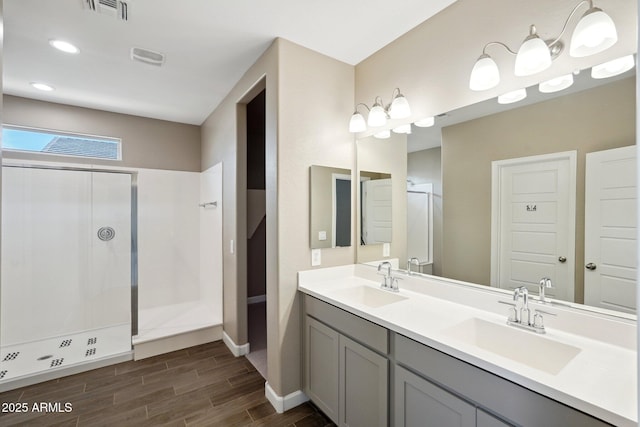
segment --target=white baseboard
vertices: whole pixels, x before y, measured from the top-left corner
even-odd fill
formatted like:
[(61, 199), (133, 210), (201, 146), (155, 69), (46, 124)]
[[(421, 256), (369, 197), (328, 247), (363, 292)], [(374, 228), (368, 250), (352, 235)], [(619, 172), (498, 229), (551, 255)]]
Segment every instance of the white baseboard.
[(250, 347), (249, 343), (241, 345), (237, 345), (227, 334), (224, 330), (222, 337), (223, 341), (235, 357), (243, 356), (249, 353)]
[(277, 413), (282, 413), (287, 411), (309, 400), (309, 398), (303, 392), (299, 390), (289, 394), (283, 397), (279, 396), (271, 387), (267, 381), (265, 384), (265, 396), (275, 409)]

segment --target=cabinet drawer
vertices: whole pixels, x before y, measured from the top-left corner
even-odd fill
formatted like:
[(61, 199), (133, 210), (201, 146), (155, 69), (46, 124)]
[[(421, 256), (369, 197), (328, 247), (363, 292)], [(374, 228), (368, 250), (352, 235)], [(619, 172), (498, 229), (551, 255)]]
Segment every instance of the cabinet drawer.
[(401, 335), (395, 335), (394, 346), (397, 363), (409, 368), (422, 376), (463, 397), (477, 406), (486, 408), (515, 424), (527, 426), (543, 425), (547, 427), (585, 426), (609, 426), (605, 422), (500, 377)]
[(389, 354), (389, 333), (387, 329), (355, 315), (310, 296), (305, 294), (304, 297), (305, 310), (306, 314), (322, 322), (343, 334), (383, 354)]

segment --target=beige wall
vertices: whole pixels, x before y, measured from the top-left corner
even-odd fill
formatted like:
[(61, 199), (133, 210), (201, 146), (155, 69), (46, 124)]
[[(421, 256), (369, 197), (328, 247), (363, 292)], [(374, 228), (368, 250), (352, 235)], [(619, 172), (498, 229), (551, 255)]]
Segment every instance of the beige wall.
[(4, 95), (4, 108), (3, 123), (6, 124), (102, 136), (118, 137), (122, 139), (122, 162), (117, 162), (94, 159), (84, 159), (69, 157), (8, 152), (4, 157), (97, 164), (113, 166), (189, 171), (200, 171), (200, 127), (191, 125), (97, 110)]
[[(442, 237), (442, 176), (441, 147), (433, 148), (409, 153), (407, 163), (407, 179), (411, 181), (415, 184), (428, 183), (433, 183), (433, 275), (442, 276), (442, 246), (443, 242)], [(413, 254), (407, 254), (410, 258)]]
[[(378, 172), (392, 175), (392, 219), (393, 227), (390, 248), (390, 257), (399, 259), (402, 266), (406, 261), (407, 240), (406, 223), (406, 209), (407, 205), (406, 190), (407, 168), (407, 144), (406, 135), (392, 133), (390, 139), (377, 139), (373, 137), (359, 140), (357, 146), (358, 171)], [(357, 262), (369, 262), (383, 259), (383, 245), (379, 244), (362, 246), (357, 244)], [(358, 202), (357, 210), (358, 230), (360, 226), (360, 207)], [(357, 200), (360, 201), (360, 189), (358, 185), (357, 194)], [(360, 234), (358, 231), (358, 243)]]
[[(279, 395), (284, 396), (301, 388), (301, 329), (300, 308), (297, 293), (297, 271), (311, 268), (311, 252), (309, 238), (309, 167), (314, 163), (349, 169), (355, 168), (355, 151), (353, 137), (348, 131), (348, 119), (353, 109), (354, 77), (353, 67), (279, 38), (249, 70), (222, 103), (203, 124), (203, 168), (224, 161), (224, 240), (225, 250), (224, 273), (224, 311), (225, 331), (239, 345), (247, 341), (246, 300), (246, 280), (243, 276), (243, 228), (246, 206), (242, 200), (245, 170), (242, 126), (235, 125), (243, 120), (242, 107), (235, 104), (251, 100), (246, 95), (257, 82), (266, 77), (266, 138), (267, 262), (268, 382)], [(351, 247), (322, 250), (322, 267), (354, 263), (355, 249)], [(230, 255), (228, 248), (230, 239), (236, 239), (238, 252)]]
[(576, 210), (576, 302), (583, 302), (584, 232), (584, 182), (586, 153), (635, 144), (635, 76), (589, 90), (452, 126), (443, 129), (442, 156), (444, 235), (443, 260), (443, 276), (488, 285), (490, 281), (491, 214), (491, 161), (573, 150), (578, 150)]

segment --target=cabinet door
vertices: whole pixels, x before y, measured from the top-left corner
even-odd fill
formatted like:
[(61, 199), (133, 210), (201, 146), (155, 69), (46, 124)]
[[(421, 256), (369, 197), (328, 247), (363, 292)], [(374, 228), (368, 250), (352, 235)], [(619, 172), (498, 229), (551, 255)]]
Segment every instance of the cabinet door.
[(395, 427), (476, 427), (476, 408), (465, 401), (401, 367), (397, 366), (395, 370), (395, 405)]
[(388, 360), (376, 353), (345, 337), (340, 334), (340, 374), (339, 378), (340, 390), (340, 420), (338, 425), (342, 427), (373, 427), (377, 426), (384, 427), (388, 425)]
[(338, 424), (339, 394), (338, 378), (339, 374), (339, 336), (338, 332), (305, 315), (305, 336), (304, 385), (307, 396), (330, 418)]
[(477, 410), (477, 422), (476, 427), (510, 427), (511, 425), (478, 408)]

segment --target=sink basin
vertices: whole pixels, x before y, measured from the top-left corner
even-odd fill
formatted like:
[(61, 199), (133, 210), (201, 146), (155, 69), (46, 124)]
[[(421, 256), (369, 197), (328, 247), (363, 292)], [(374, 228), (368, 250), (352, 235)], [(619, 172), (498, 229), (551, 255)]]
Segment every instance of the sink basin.
[(459, 341), (470, 344), (498, 355), (539, 370), (555, 375), (561, 371), (581, 350), (577, 347), (559, 342), (525, 331), (520, 330), (510, 326), (497, 324), (476, 318), (471, 318), (452, 327), (444, 332), (449, 336)]
[(368, 286), (359, 286), (335, 291), (334, 295), (347, 299), (351, 302), (365, 305), (371, 308), (376, 308), (384, 306), (407, 299), (406, 297), (393, 292), (375, 288)]

